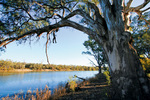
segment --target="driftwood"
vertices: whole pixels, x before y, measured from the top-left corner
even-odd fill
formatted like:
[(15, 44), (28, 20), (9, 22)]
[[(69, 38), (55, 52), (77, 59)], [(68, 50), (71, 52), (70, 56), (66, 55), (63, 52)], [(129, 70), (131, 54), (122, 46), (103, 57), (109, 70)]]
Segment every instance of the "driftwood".
[[(70, 92), (70, 86), (68, 82), (67, 82), (65, 86), (66, 92)], [(75, 87), (75, 91), (81, 91), (81, 88), (80, 88), (82, 84), (82, 81), (81, 83), (76, 86), (78, 87)], [(84, 83), (86, 80), (86, 79), (79, 77), (76, 75), (74, 75), (74, 78), (77, 78), (83, 80)]]
[(86, 80), (86, 79), (79, 77), (76, 75), (73, 76), (76, 78), (78, 78), (84, 81)]

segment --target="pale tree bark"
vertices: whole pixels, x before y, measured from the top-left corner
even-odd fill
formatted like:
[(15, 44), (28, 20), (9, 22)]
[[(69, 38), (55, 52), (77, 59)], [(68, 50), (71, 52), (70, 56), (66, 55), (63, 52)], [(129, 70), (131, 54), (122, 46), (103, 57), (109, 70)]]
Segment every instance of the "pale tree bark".
[[(147, 77), (144, 72), (142, 68), (141, 64), (135, 50), (129, 42), (131, 35), (129, 32), (125, 32), (124, 25), (123, 19), (121, 15), (122, 7), (121, 9), (122, 0), (113, 0), (113, 5), (111, 6), (109, 2), (109, 0), (99, 0), (101, 5), (104, 12), (104, 17), (106, 21), (108, 28), (109, 39), (107, 42), (103, 43), (103, 46), (108, 59), (111, 72), (112, 82), (112, 86), (114, 91), (112, 95), (112, 98), (116, 100), (116, 99), (131, 100), (146, 100), (150, 99), (149, 95), (150, 95), (149, 85)], [(111, 9), (113, 6), (113, 10)]]

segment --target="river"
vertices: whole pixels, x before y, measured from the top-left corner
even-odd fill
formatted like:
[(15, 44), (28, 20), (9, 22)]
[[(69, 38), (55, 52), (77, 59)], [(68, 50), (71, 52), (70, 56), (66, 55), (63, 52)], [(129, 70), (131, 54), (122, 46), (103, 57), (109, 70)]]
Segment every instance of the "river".
[(53, 90), (55, 88), (60, 84), (66, 83), (69, 79), (71, 77), (75, 75), (76, 75), (83, 78), (87, 78), (92, 77), (96, 74), (99, 72), (97, 71), (61, 71), (59, 72), (36, 72), (20, 73), (4, 73), (0, 72), (0, 98), (8, 95), (9, 93), (9, 96), (13, 95), (13, 94), (22, 92), (25, 93), (28, 91), (26, 90), (30, 90), (32, 91), (37, 89), (43, 89), (46, 85), (51, 89)]

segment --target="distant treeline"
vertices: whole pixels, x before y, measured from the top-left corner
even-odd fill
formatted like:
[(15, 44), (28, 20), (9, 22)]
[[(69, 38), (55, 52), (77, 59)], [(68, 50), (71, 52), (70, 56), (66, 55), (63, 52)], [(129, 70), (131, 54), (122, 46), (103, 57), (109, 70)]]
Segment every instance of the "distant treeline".
[(6, 70), (21, 69), (27, 69), (36, 70), (49, 69), (53, 71), (91, 71), (98, 70), (98, 67), (81, 66), (69, 65), (61, 65), (47, 64), (33, 63), (27, 63), (17, 62), (13, 62), (10, 60), (5, 60), (7, 61), (3, 60), (0, 60), (0, 70)]

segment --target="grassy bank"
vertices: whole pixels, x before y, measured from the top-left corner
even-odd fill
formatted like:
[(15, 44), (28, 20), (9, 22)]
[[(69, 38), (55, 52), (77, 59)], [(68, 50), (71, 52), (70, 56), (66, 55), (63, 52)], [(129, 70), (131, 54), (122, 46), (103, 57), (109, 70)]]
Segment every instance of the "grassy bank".
[(14, 71), (18, 72), (22, 71), (26, 72), (35, 71), (93, 71), (98, 70), (98, 67), (84, 66), (66, 65), (59, 65), (49, 64), (51, 65), (47, 64), (33, 63), (25, 63), (17, 62), (13, 62), (10, 60), (5, 60), (7, 61), (3, 60), (0, 60), (0, 71), (4, 72), (5, 71)]

